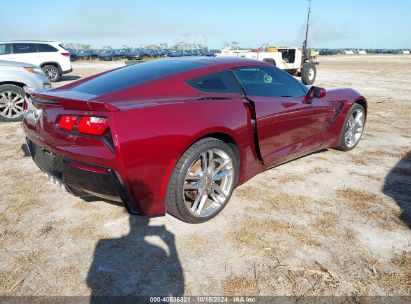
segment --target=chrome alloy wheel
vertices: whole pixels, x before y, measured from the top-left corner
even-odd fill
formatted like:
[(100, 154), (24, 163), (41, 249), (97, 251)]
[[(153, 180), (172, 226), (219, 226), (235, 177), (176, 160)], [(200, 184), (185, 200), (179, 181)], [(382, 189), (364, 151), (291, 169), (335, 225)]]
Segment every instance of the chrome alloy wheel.
[(20, 116), (23, 112), (24, 101), (24, 97), (20, 94), (16, 92), (12, 91), (5, 91), (0, 93), (0, 115), (6, 118), (15, 118)]
[(202, 153), (199, 158), (194, 161), (189, 168), (186, 174), (183, 187), (183, 194), (184, 202), (188, 210), (196, 217), (207, 217), (212, 215), (219, 211), (226, 202), (234, 185), (234, 173), (233, 159), (225, 152), (219, 149), (213, 148)]
[(49, 79), (51, 80), (55, 80), (58, 76), (58, 71), (54, 68), (50, 68), (52, 67), (44, 69), (44, 71)]
[(345, 143), (347, 147), (351, 148), (355, 146), (359, 141), (361, 137), (363, 131), (364, 125), (364, 114), (363, 110), (359, 109), (356, 109), (356, 110), (352, 112), (346, 124), (345, 129), (345, 136), (344, 134)]

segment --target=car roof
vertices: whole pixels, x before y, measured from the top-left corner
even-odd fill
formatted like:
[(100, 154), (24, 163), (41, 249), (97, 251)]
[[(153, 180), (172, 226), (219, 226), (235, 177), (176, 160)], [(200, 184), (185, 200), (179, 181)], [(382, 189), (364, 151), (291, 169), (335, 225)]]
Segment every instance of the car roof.
[(267, 63), (253, 59), (244, 58), (236, 57), (199, 57), (193, 56), (195, 57), (180, 57), (170, 58), (170, 60), (183, 61), (188, 61), (197, 62), (207, 66), (218, 65), (224, 64), (225, 65), (229, 67), (241, 66), (248, 65), (267, 65)]
[(0, 43), (56, 43), (60, 44), (61, 42), (49, 40), (9, 40), (7, 41), (0, 41)]

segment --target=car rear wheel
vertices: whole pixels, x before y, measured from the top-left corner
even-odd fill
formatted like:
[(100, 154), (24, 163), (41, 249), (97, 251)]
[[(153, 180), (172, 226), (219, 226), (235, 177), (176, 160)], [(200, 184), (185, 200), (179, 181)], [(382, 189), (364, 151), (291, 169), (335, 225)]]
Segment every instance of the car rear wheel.
[(22, 118), (24, 103), (24, 90), (20, 87), (15, 85), (11, 85), (0, 85), (0, 121), (12, 122), (21, 120)]
[(365, 119), (365, 112), (364, 107), (357, 103), (352, 106), (347, 116), (341, 136), (339, 145), (337, 148), (343, 151), (347, 151), (351, 150), (356, 147), (360, 140), (364, 129)]
[(207, 138), (199, 141), (192, 145), (182, 156), (177, 163), (173, 171), (168, 184), (166, 204), (167, 208), (167, 213), (183, 221), (190, 223), (199, 223), (204, 222), (216, 216), (225, 206), (230, 198), (237, 181), (238, 173), (239, 169), (237, 157), (231, 147), (227, 144), (220, 140), (212, 138)]
[(56, 82), (60, 81), (61, 77), (61, 74), (58, 68), (59, 67), (57, 67), (53, 65), (46, 65), (42, 68), (51, 82)]

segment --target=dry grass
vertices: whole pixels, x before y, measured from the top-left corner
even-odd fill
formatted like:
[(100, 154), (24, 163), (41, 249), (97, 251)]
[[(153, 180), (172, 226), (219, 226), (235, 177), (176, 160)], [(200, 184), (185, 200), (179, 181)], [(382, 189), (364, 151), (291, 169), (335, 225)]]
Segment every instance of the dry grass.
[(353, 229), (347, 228), (344, 235), (344, 241), (347, 243), (345, 244), (351, 245), (355, 244), (358, 240), (358, 236), (357, 235)]
[(251, 226), (254, 223), (249, 223), (251, 224), (248, 228), (247, 224), (239, 225), (241, 227), (227, 233), (226, 234), (226, 238), (230, 240), (235, 244), (238, 244), (244, 246), (254, 246), (261, 242), (261, 236), (257, 235), (255, 229)]
[(5, 272), (1, 273), (0, 278), (0, 288), (3, 290), (7, 290), (7, 293), (17, 292), (23, 288), (22, 286), (25, 280), (30, 277), (37, 274), (34, 272), (38, 271), (38, 267), (45, 267), (47, 263), (43, 256), (43, 252), (39, 251), (31, 251), (31, 252), (20, 254), (22, 255), (15, 257), (9, 265), (10, 270)]
[(69, 236), (76, 240), (91, 238), (93, 239), (97, 238), (102, 239), (108, 236), (99, 230), (99, 228), (93, 225), (84, 225), (80, 226), (69, 229)]
[[(367, 291), (374, 289), (383, 288), (386, 294), (409, 295), (411, 294), (411, 256), (410, 252), (404, 251), (394, 256), (388, 263), (375, 263), (372, 267), (373, 270), (372, 275), (368, 279), (362, 278), (359, 281), (365, 286)], [(395, 271), (395, 268), (400, 270)]]
[(261, 192), (258, 188), (246, 185), (243, 185), (237, 188), (236, 188), (233, 194), (235, 196), (242, 200), (246, 201), (250, 201), (254, 202), (258, 199), (261, 199)]
[(343, 188), (345, 189), (340, 189), (336, 191), (336, 193), (337, 197), (344, 198), (344, 199), (356, 202), (377, 202), (378, 200), (378, 196), (373, 193), (367, 191), (349, 188)]
[[(409, 272), (410, 276), (409, 278), (411, 279), (411, 253), (404, 250), (404, 251), (393, 258), (392, 261), (393, 264), (402, 268)], [(410, 286), (411, 288), (411, 283)]]
[(368, 166), (369, 164), (369, 159), (368, 159), (365, 157), (358, 155), (352, 154), (348, 154), (351, 163), (356, 165), (363, 166)]
[(287, 209), (291, 210), (296, 213), (303, 211), (309, 213), (310, 211), (306, 208), (310, 201), (309, 197), (302, 195), (293, 195), (286, 193), (282, 193), (274, 194), (266, 193), (263, 197), (260, 192), (259, 198), (255, 201), (253, 205), (246, 206), (246, 208), (253, 212), (268, 213), (281, 209)]
[(199, 233), (194, 233), (186, 238), (185, 243), (186, 244), (185, 248), (188, 248), (188, 254), (192, 255), (195, 257), (200, 257), (205, 255), (207, 244), (207, 240), (203, 237), (198, 234)]
[(337, 215), (333, 213), (329, 212), (325, 212), (322, 218), (316, 221), (313, 225), (314, 228), (320, 233), (324, 235), (327, 235), (334, 234), (339, 228), (340, 221)]
[(295, 239), (297, 243), (313, 247), (319, 246), (318, 240), (308, 232), (307, 228), (303, 226), (301, 227), (287, 223), (274, 219), (268, 219), (259, 221), (251, 219), (246, 221), (245, 221), (239, 225), (234, 229), (226, 234), (226, 238), (236, 244), (240, 244), (244, 246), (249, 246), (261, 248), (265, 248), (275, 246), (274, 240), (270, 234), (275, 233), (281, 234), (284, 237), (289, 237)]
[(280, 184), (283, 184), (293, 182), (305, 181), (306, 179), (306, 177), (301, 174), (285, 174), (287, 175), (283, 175), (275, 179), (276, 182)]
[(62, 220), (55, 220), (47, 222), (40, 228), (39, 235), (43, 236), (47, 236), (49, 237), (59, 232), (59, 229), (65, 225), (66, 223), (66, 221)]
[(336, 195), (341, 198), (343, 198), (348, 201), (348, 207), (357, 214), (361, 215), (362, 217), (372, 221), (379, 227), (388, 230), (393, 230), (404, 224), (398, 219), (401, 215), (401, 209), (397, 207), (390, 207), (384, 204), (379, 196), (366, 191), (348, 188), (343, 189), (336, 190)]
[(383, 181), (384, 178), (374, 175), (365, 173), (361, 173), (356, 171), (351, 171), (350, 174), (353, 175), (359, 176), (362, 177), (366, 177), (366, 178), (380, 182)]
[(314, 168), (309, 171), (310, 174), (316, 174), (329, 173), (332, 171), (328, 168), (326, 168), (318, 167), (318, 166)]
[(290, 290), (292, 296), (303, 296), (307, 297), (331, 294), (335, 292), (341, 284), (338, 280), (331, 276), (329, 272), (325, 269), (322, 270), (321, 267), (316, 268), (300, 267), (287, 267), (282, 271), (275, 273), (268, 282), (273, 291)]
[(67, 265), (69, 266), (65, 266), (59, 269), (58, 272), (59, 276), (60, 276), (66, 279), (67, 279), (78, 276), (79, 270), (76, 266), (72, 265)]
[(95, 204), (88, 202), (87, 202), (83, 200), (79, 200), (74, 203), (73, 208), (79, 211), (93, 211), (97, 210)]
[(373, 157), (380, 158), (387, 157), (398, 158), (398, 159), (403, 157), (406, 153), (406, 152), (401, 149), (402, 150), (391, 152), (393, 151), (381, 150), (367, 150), (363, 151), (361, 155), (364, 157)]
[(302, 195), (293, 195), (286, 193), (280, 193), (269, 199), (269, 204), (274, 208), (285, 208), (283, 207), (292, 208), (298, 208), (303, 207), (310, 202), (310, 201), (309, 197)]
[(310, 246), (319, 246), (319, 241), (309, 233), (307, 227), (303, 226), (298, 226), (287, 223), (274, 219), (267, 219), (260, 224), (260, 227), (256, 227), (265, 231), (273, 231), (281, 233), (283, 235), (288, 235), (294, 238), (301, 243)]
[(222, 286), (223, 294), (227, 296), (256, 296), (259, 294), (260, 290), (257, 283), (255, 279), (243, 276), (238, 276), (236, 277), (231, 277), (226, 279), (222, 281)]

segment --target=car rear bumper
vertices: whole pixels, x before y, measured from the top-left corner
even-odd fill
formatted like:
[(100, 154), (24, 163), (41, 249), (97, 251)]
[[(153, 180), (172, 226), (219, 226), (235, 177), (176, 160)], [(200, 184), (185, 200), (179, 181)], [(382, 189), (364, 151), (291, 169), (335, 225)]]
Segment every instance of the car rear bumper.
[(69, 192), (78, 197), (97, 197), (108, 200), (124, 203), (125, 208), (131, 213), (137, 214), (140, 213), (136, 208), (132, 198), (126, 189), (120, 176), (117, 172), (111, 169), (98, 167), (82, 163), (69, 159), (61, 157), (40, 147), (27, 138), (27, 145), (34, 161), (41, 170), (64, 185)]

